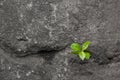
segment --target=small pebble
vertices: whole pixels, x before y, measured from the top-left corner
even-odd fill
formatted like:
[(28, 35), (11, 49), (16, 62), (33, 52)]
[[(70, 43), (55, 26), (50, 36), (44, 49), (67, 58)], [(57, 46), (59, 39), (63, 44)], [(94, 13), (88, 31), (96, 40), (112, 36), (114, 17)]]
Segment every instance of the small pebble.
[(20, 73), (19, 75), (19, 71), (17, 71), (17, 77), (18, 79), (21, 78)]
[(31, 73), (32, 72), (29, 72), (25, 74), (27, 75), (25, 76), (29, 76)]

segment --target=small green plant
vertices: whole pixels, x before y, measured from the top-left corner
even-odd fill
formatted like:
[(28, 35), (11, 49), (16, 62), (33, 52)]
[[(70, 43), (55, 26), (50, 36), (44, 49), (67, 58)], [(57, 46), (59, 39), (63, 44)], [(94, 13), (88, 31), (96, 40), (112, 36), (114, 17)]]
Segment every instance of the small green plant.
[(71, 46), (72, 52), (70, 53), (78, 55), (81, 60), (83, 60), (88, 59), (86, 60), (90, 59), (91, 54), (89, 54), (91, 53), (87, 51), (88, 46), (92, 43), (89, 41), (87, 41), (83, 43), (82, 46), (78, 43), (72, 43)]

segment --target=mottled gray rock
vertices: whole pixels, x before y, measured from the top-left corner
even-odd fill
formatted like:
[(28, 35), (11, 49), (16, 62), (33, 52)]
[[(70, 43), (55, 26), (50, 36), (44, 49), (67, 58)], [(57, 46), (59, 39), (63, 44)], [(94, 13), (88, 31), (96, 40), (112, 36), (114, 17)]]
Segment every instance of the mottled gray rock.
[[(38, 52), (39, 54), (30, 55), (25, 57), (10, 57), (10, 51), (4, 51), (0, 49), (0, 80), (120, 80), (120, 41), (120, 4), (120, 0), (0, 0), (1, 5), (0, 6), (0, 27), (1, 47), (5, 50), (14, 50), (14, 51), (19, 50), (17, 52), (18, 54), (20, 49), (20, 55), (25, 54), (24, 51), (29, 52), (36, 52), (42, 50), (46, 51)], [(87, 40), (93, 41), (89, 48), (92, 55), (90, 60), (81, 61), (76, 55), (70, 54), (71, 50), (70, 50), (69, 46), (61, 50), (57, 51), (52, 51), (54, 50), (62, 48), (69, 44), (71, 39), (75, 42), (81, 43)], [(53, 50), (47, 52), (46, 50)]]
[[(65, 10), (60, 7), (62, 5), (59, 5), (59, 0), (19, 0), (7, 0), (5, 1), (1, 1), (0, 8), (0, 19), (1, 17), (0, 24), (0, 37), (1, 47), (5, 49), (9, 49), (13, 51), (12, 52), (18, 53), (18, 55), (25, 55), (29, 53), (35, 53), (42, 50), (48, 51), (53, 50), (58, 50), (63, 48), (68, 45), (71, 41), (71, 40), (69, 37), (68, 29), (69, 27), (67, 21), (68, 21), (68, 17), (65, 13)], [(58, 4), (55, 3), (57, 2)]]

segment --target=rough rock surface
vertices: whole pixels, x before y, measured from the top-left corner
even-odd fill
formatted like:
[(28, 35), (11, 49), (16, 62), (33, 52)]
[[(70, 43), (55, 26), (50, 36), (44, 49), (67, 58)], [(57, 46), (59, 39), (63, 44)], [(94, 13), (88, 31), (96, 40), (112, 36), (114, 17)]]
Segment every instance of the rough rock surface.
[[(22, 56), (31, 53), (37, 53), (38, 51), (45, 50), (49, 50), (47, 51), (54, 50), (58, 50), (63, 48), (70, 43), (71, 39), (69, 38), (68, 37), (69, 33), (67, 33), (68, 28), (68, 24), (67, 19), (68, 21), (68, 17), (65, 13), (65, 10), (61, 8), (59, 4), (57, 6), (56, 1), (52, 0), (51, 1), (47, 0), (7, 0), (6, 1), (2, 0), (1, 2), (0, 9), (0, 19), (1, 17), (0, 24), (0, 35), (1, 47), (5, 48), (5, 49), (7, 48), (13, 52), (14, 50), (14, 53), (17, 53), (17, 55)], [(58, 8), (60, 9), (57, 9)]]
[[(120, 0), (0, 0), (0, 45), (2, 49), (0, 49), (0, 80), (120, 80), (120, 35), (120, 4)], [(68, 45), (72, 41), (81, 43), (87, 40), (92, 41), (92, 45), (89, 48), (92, 54), (91, 60), (86, 61), (81, 61), (77, 56), (70, 54), (71, 51)], [(16, 55), (21, 57), (12, 56), (11, 54), (15, 55), (13, 54), (17, 53)], [(36, 53), (36, 54), (27, 55), (29, 53)], [(28, 56), (23, 56), (24, 55)]]

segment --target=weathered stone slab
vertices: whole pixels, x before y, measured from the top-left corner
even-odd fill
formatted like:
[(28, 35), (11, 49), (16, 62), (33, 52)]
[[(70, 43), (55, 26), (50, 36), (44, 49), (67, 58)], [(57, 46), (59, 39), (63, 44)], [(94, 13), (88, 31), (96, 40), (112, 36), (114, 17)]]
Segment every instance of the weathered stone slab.
[[(59, 0), (55, 1), (55, 0), (17, 0), (7, 0), (5, 1), (1, 1), (0, 10), (0, 19), (1, 17), (0, 24), (0, 33), (1, 47), (5, 49), (9, 48), (10, 49), (14, 52), (17, 53), (19, 53), (19, 55), (23, 53), (24, 55), (28, 53), (36, 53), (37, 51), (46, 50), (46, 51), (53, 50), (58, 50), (63, 48), (70, 43), (71, 39), (67, 36), (70, 35), (67, 33), (68, 27), (67, 23), (68, 17), (65, 12), (65, 10), (60, 7), (59, 4)], [(58, 2), (57, 4), (55, 3)]]
[(0, 50), (0, 80), (18, 80), (16, 79), (25, 80), (89, 80), (120, 80), (120, 70), (119, 72), (120, 64), (120, 14), (120, 0), (4, 0), (0, 0), (1, 5), (0, 6), (0, 33), (1, 47), (5, 50), (10, 50), (15, 52), (20, 56), (25, 55), (31, 53), (35, 53), (42, 50), (57, 50), (62, 48), (69, 44), (71, 38), (76, 42), (82, 43), (87, 40), (93, 41), (89, 48), (92, 55), (90, 60), (81, 61), (78, 56), (70, 54), (71, 51), (69, 47), (59, 51), (60, 52), (49, 51), (51, 52), (41, 52), (40, 54), (23, 57), (12, 57), (8, 54), (2, 50)]

